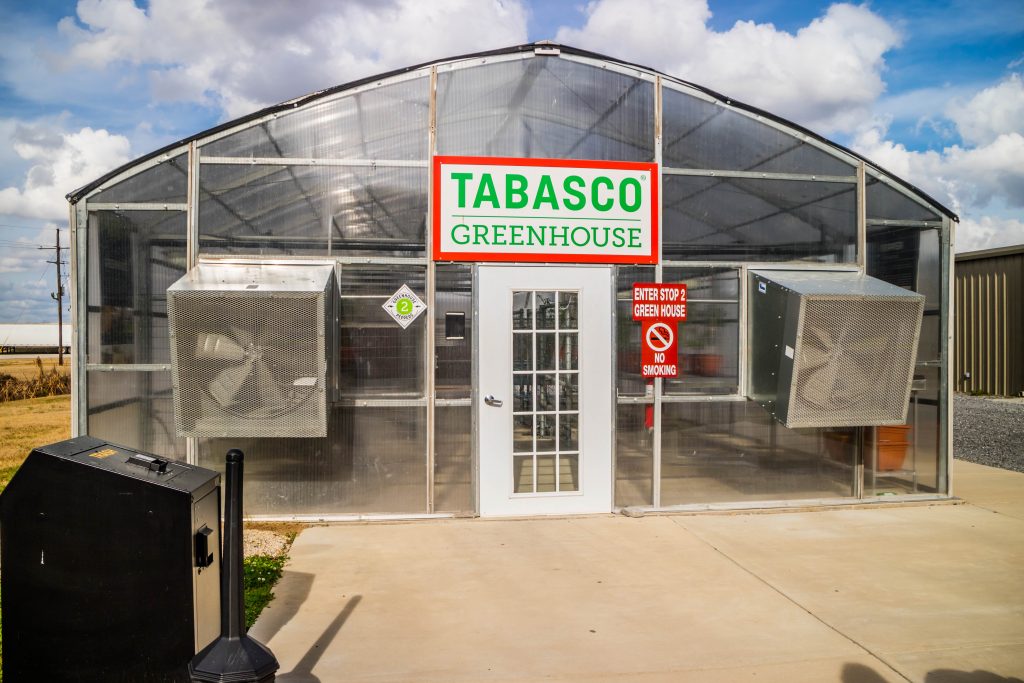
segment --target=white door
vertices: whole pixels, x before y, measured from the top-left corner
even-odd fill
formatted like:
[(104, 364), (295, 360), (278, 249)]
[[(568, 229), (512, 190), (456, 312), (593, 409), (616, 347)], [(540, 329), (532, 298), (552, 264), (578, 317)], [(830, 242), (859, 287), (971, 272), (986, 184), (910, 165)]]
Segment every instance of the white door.
[(486, 516), (609, 512), (612, 504), (611, 472), (612, 406), (612, 269), (608, 267), (480, 266), (479, 271), (478, 361), (479, 381), (477, 400), (480, 514)]

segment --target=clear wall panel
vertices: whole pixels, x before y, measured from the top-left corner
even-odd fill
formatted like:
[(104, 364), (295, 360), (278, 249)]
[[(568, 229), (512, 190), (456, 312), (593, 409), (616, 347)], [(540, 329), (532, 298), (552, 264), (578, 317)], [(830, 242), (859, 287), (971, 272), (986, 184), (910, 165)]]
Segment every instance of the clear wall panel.
[(866, 211), (868, 219), (936, 221), (941, 220), (939, 216), (934, 211), (911, 199), (872, 176), (868, 176), (866, 186)]
[(855, 443), (841, 438), (832, 438), (832, 433), (822, 429), (791, 430), (778, 423), (760, 406), (753, 402), (731, 402), (663, 403), (662, 408), (661, 504), (666, 505), (741, 502), (747, 501), (847, 497), (853, 495)]
[(472, 406), (440, 406), (435, 408), (434, 511), (441, 512), (473, 513), (474, 509), (472, 482)]
[(645, 404), (619, 404), (616, 409), (615, 488), (615, 507), (637, 506), (648, 506), (653, 504), (653, 449), (654, 407), (652, 402)]
[(444, 399), (470, 398), (472, 389), (473, 309), (472, 271), (469, 265), (440, 264), (436, 266), (435, 291), (435, 396)]
[(340, 329), (339, 340), (340, 362), (340, 392), (343, 397), (401, 398), (423, 397), (425, 384), (424, 366), (426, 315), (421, 315), (405, 329), (395, 322), (382, 306), (404, 283), (425, 301), (425, 266), (411, 265), (345, 265), (341, 267), (340, 288)]
[(87, 422), (86, 428), (89, 435), (117, 444), (162, 456), (182, 460), (186, 459), (185, 440), (175, 437), (171, 376), (169, 371), (150, 372), (142, 371), (88, 371)]
[(181, 211), (95, 211), (89, 213), (87, 284), (87, 362), (113, 364), (170, 363), (170, 354), (167, 325), (166, 289), (186, 272), (186, 213)]
[(641, 374), (641, 324), (632, 320), (632, 287), (635, 282), (655, 282), (655, 268), (647, 266), (617, 266), (616, 271), (616, 384), (617, 394), (621, 396), (636, 396), (653, 395), (653, 381), (643, 378)]
[(200, 249), (203, 253), (328, 255), (363, 254), (406, 256), (422, 255), (425, 248), (428, 171), (424, 168), (374, 167), (341, 167), (202, 164), (200, 172)]
[(198, 465), (223, 472), (224, 456), (229, 448), (241, 448), (245, 454), (245, 515), (278, 515), (372, 513), (424, 513), (427, 508), (427, 497), (425, 457), (426, 407), (338, 407), (333, 410), (326, 439), (208, 439), (200, 441)]
[(682, 268), (665, 266), (662, 279), (667, 283), (685, 283), (687, 287), (687, 319), (677, 325), (680, 377), (663, 381), (663, 393), (671, 395), (696, 394), (738, 394), (739, 340), (739, 271), (732, 269)]
[(663, 164), (668, 167), (704, 169), (795, 173), (854, 176), (855, 168), (843, 160), (764, 122), (713, 103), (664, 87), (663, 92)]
[(88, 202), (121, 203), (184, 203), (187, 199), (188, 154), (181, 154), (130, 177), (90, 197)]
[(807, 261), (833, 263), (855, 261), (856, 232), (856, 188), (855, 184), (799, 181), (665, 175), (663, 179), (663, 254), (666, 259), (693, 260)]
[(935, 228), (868, 226), (867, 271), (869, 275), (923, 294), (926, 298), (906, 428), (879, 428), (876, 434), (878, 455), (872, 468), (872, 448), (865, 448), (865, 495), (945, 491), (946, 477), (945, 442), (941, 436), (939, 416), (944, 410), (944, 398), (940, 383), (943, 345), (941, 325), (945, 307), (941, 278), (940, 231)]
[(201, 147), (203, 156), (268, 157), (409, 160), (427, 158), (429, 115), (429, 78), (425, 77), (383, 86), (309, 105), (284, 113)]
[(654, 83), (615, 72), (559, 58), (535, 57), (448, 71), (439, 74), (437, 88), (437, 152), (446, 155), (464, 155), (654, 161)]

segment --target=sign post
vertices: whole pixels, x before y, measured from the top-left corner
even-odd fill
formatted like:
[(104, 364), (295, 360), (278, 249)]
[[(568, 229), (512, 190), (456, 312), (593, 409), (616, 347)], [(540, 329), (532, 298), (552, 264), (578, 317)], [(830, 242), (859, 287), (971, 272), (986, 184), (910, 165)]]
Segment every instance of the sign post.
[(642, 323), (641, 373), (644, 378), (675, 377), (679, 375), (678, 362), (677, 323), (686, 320), (686, 284), (634, 283), (633, 288), (632, 309), (633, 319)]

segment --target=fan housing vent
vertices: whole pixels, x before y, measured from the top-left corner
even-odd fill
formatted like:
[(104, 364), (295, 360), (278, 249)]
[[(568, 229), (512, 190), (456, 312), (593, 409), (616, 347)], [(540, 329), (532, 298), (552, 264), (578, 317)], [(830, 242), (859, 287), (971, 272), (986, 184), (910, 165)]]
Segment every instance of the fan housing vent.
[(168, 289), (168, 308), (174, 390), (176, 434), (188, 437), (324, 437), (327, 432), (327, 400), (330, 381), (327, 324), (333, 321), (333, 265), (208, 264), (203, 262)]
[(901, 424), (905, 422), (925, 297), (860, 273), (785, 271), (752, 271), (750, 301), (750, 357), (751, 396), (788, 427), (839, 427)]

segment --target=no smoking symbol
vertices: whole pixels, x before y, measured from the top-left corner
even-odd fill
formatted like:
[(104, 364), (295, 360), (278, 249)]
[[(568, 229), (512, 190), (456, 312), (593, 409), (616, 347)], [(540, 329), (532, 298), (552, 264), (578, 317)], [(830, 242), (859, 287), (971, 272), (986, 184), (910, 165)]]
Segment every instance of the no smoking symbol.
[(670, 326), (663, 322), (658, 322), (651, 325), (648, 329), (646, 335), (646, 345), (653, 351), (657, 353), (663, 352), (670, 348), (674, 341), (674, 333)]

